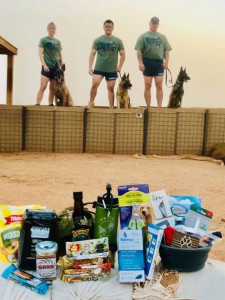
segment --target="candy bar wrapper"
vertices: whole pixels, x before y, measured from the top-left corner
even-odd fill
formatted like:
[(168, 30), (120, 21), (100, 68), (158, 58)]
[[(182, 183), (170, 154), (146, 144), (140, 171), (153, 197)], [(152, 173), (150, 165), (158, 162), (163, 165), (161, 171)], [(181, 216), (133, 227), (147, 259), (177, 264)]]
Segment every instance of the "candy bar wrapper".
[(110, 263), (106, 263), (104, 264), (95, 265), (87, 266), (79, 266), (78, 265), (76, 269), (71, 269), (61, 270), (61, 275), (60, 277), (63, 282), (67, 282), (88, 281), (94, 281), (107, 279), (109, 276), (111, 268), (111, 264)]
[(65, 270), (70, 269), (74, 269), (83, 267), (94, 266), (107, 263), (109, 262), (109, 256), (107, 255), (101, 255), (103, 256), (86, 259), (78, 259), (68, 258), (67, 256), (63, 256), (60, 260), (60, 263), (61, 269)]
[(84, 259), (99, 256), (103, 253), (109, 252), (108, 237), (103, 238), (88, 240), (86, 240), (74, 242), (66, 242), (66, 252), (67, 256), (76, 257), (80, 256), (79, 257)]
[(3, 278), (10, 279), (19, 284), (39, 294), (44, 295), (46, 294), (49, 286), (53, 284), (51, 283), (49, 283), (28, 273), (21, 270), (14, 265), (12, 264), (4, 270), (3, 274), (1, 275)]

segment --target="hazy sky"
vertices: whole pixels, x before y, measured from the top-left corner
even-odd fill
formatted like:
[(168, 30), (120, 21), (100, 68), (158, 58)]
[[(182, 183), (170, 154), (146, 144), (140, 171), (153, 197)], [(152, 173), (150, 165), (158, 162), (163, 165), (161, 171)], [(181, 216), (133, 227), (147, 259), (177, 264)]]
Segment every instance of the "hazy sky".
[[(18, 48), (18, 54), (15, 58), (14, 83), (14, 104), (35, 104), (36, 96), (40, 82), (40, 72), (41, 64), (38, 57), (38, 43), (41, 37), (47, 36), (46, 25), (53, 20), (57, 26), (56, 38), (60, 39), (63, 49), (62, 53), (66, 68), (66, 81), (76, 105), (86, 105), (89, 100), (89, 92), (91, 84), (91, 78), (88, 74), (88, 58), (93, 39), (103, 34), (102, 24), (107, 19), (112, 19), (115, 24), (114, 34), (123, 40), (126, 51), (126, 60), (123, 71), (129, 72), (133, 87), (130, 93), (133, 106), (145, 106), (143, 95), (143, 77), (138, 67), (134, 46), (139, 35), (148, 30), (150, 18), (155, 15), (160, 18), (159, 32), (166, 35), (172, 47), (169, 66), (175, 80), (181, 66), (186, 67), (191, 80), (185, 84), (185, 92), (183, 102), (183, 107), (225, 107), (225, 0), (159, 0), (155, 1), (147, 0), (116, 0), (112, 1), (102, 0), (16, 0), (12, 1), (0, 0), (0, 35)], [(0, 103), (5, 103), (5, 81), (6, 61), (4, 56), (0, 56)], [(105, 81), (103, 82), (96, 98), (96, 105), (108, 105)], [(170, 89), (164, 85), (164, 100), (163, 105), (167, 106)], [(42, 103), (47, 105), (47, 91)], [(154, 90), (152, 104), (156, 105)]]

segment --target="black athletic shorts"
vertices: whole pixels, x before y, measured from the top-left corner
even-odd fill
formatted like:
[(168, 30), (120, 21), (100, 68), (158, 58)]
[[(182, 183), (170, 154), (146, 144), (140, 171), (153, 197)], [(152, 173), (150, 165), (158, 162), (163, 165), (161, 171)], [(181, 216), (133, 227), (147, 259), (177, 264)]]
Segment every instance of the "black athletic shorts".
[(49, 68), (49, 72), (45, 72), (43, 67), (42, 65), (41, 74), (42, 75), (50, 79), (54, 79), (55, 77), (56, 68)]
[(104, 77), (105, 77), (106, 81), (116, 80), (118, 76), (117, 73), (118, 72), (104, 72), (96, 70), (95, 71), (94, 69), (93, 74), (100, 75)]
[(145, 72), (144, 70), (143, 75), (148, 77), (163, 76), (164, 74), (164, 70), (162, 66), (163, 62), (162, 60), (154, 60), (146, 58), (143, 58), (143, 63), (145, 67)]

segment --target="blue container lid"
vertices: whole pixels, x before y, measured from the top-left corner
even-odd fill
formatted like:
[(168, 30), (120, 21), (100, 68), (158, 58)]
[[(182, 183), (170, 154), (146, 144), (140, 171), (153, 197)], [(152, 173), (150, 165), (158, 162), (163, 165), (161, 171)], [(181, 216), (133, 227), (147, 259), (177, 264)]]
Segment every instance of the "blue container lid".
[(36, 244), (36, 251), (37, 255), (43, 256), (47, 256), (50, 255), (55, 254), (58, 248), (57, 243), (52, 241), (43, 241)]

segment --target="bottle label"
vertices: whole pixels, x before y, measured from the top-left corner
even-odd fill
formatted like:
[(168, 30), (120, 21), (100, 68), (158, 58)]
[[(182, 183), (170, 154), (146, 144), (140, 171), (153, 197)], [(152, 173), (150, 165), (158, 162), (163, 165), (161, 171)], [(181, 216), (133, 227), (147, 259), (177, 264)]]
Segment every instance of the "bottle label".
[(89, 239), (89, 230), (87, 229), (76, 229), (78, 230), (74, 230), (72, 233), (72, 241), (76, 241), (87, 240)]

